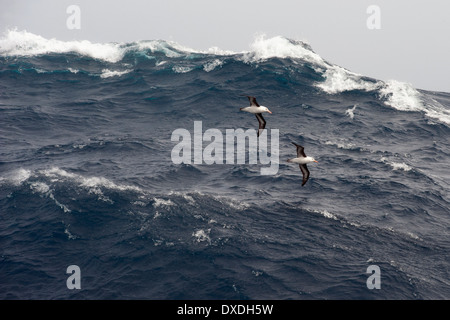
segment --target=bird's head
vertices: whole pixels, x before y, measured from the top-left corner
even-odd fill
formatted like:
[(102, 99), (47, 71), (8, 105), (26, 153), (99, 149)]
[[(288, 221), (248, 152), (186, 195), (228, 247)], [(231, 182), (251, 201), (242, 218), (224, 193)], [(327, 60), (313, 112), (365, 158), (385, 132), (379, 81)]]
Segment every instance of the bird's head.
[(319, 162), (312, 157), (309, 157), (308, 155), (307, 160), (310, 162), (314, 162), (318, 163)]
[(262, 107), (264, 113), (265, 112), (272, 114), (272, 113), (267, 107)]

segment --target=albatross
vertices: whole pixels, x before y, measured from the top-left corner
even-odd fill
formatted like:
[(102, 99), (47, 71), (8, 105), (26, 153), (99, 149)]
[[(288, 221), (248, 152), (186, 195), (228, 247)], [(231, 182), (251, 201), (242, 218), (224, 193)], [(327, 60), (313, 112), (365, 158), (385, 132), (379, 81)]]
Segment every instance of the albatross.
[(249, 99), (250, 103), (250, 106), (242, 108), (239, 110), (244, 111), (255, 114), (255, 115), (258, 120), (259, 124), (259, 128), (257, 134), (258, 138), (260, 134), (264, 129), (266, 124), (266, 122), (261, 114), (265, 112), (272, 114), (272, 113), (268, 108), (264, 106), (260, 106), (257, 102), (255, 97), (251, 96), (245, 96)]
[(288, 159), (287, 162), (294, 163), (298, 163), (303, 176), (302, 186), (304, 186), (308, 180), (309, 178), (310, 173), (307, 167), (308, 162), (309, 163), (314, 162), (319, 163), (313, 157), (307, 156), (306, 155), (304, 151), (304, 147), (293, 142), (292, 143), (296, 146), (297, 152), (297, 156), (296, 158)]

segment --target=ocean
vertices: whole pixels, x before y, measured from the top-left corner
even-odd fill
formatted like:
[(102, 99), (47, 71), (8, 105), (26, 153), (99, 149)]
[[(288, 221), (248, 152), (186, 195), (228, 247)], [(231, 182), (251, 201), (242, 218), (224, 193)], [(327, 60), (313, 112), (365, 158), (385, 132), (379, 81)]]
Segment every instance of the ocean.
[[(170, 41), (152, 40), (127, 43), (94, 43), (87, 41), (58, 41), (24, 31), (10, 30), (0, 40), (0, 299), (36, 299), (260, 300), (450, 299), (450, 182), (450, 93), (426, 91), (396, 80), (384, 81), (360, 75), (323, 59), (308, 43), (281, 37), (257, 37), (247, 52), (235, 52), (213, 48), (201, 52)], [(255, 133), (259, 123), (253, 115), (239, 110), (249, 105), (246, 95), (253, 96), (273, 113), (265, 114), (267, 145), (253, 149), (250, 137), (245, 145), (226, 141), (227, 129)], [(295, 141), (319, 162), (308, 165), (311, 175), (304, 187), (299, 166), (285, 161), (296, 156)], [(176, 129), (187, 134), (200, 145), (185, 139), (184, 162), (178, 160)], [(271, 166), (275, 169), (266, 175), (261, 169)], [(236, 161), (242, 153), (246, 161)], [(270, 157), (270, 164), (261, 157)]]

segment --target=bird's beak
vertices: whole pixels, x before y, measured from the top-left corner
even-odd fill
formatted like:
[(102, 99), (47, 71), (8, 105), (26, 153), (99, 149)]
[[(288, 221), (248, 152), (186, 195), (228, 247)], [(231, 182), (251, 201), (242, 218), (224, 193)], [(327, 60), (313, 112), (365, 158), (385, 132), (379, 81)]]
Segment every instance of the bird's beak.
[(272, 114), (273, 113), (269, 110), (268, 109), (268, 113)]
[(316, 161), (315, 159), (314, 162), (318, 163), (317, 159)]

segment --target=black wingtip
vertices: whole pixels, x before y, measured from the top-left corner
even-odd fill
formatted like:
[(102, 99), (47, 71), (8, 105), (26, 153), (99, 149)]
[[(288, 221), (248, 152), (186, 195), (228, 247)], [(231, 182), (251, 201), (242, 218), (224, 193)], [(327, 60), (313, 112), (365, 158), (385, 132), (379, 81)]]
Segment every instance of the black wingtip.
[(309, 179), (307, 178), (306, 180), (305, 178), (302, 182), (302, 186), (301, 184), (302, 187), (306, 184)]

